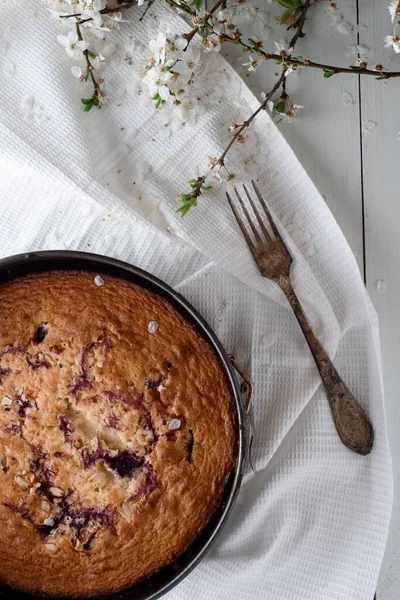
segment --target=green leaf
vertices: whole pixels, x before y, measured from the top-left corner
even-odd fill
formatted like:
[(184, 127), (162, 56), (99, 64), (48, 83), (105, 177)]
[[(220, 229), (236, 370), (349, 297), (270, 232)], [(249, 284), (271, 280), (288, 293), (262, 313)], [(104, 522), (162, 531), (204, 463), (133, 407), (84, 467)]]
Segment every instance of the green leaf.
[(348, 67), (354, 70), (360, 70), (360, 67), (356, 65), (351, 65)]
[(294, 5), (295, 9), (298, 9), (303, 8), (303, 4), (302, 0), (294, 0)]
[(377, 80), (382, 80), (386, 79), (385, 76), (379, 76), (374, 78)]
[(328, 78), (333, 77), (331, 76), (335, 74), (334, 71), (328, 70), (329, 69), (324, 69), (324, 78)]
[(197, 199), (192, 197), (189, 198), (189, 200), (184, 199), (184, 197), (189, 196), (186, 194), (181, 194), (180, 197), (183, 203), (177, 210), (176, 212), (181, 213), (182, 218), (183, 217), (188, 213), (191, 208), (197, 206)]
[(206, 186), (202, 185), (204, 186), (201, 186), (201, 190), (207, 190), (212, 189), (212, 186), (210, 185)]
[(257, 44), (257, 42), (251, 38), (249, 38), (248, 41), (249, 42), (251, 46), (256, 46)]
[(286, 104), (284, 101), (280, 101), (275, 104), (275, 109), (277, 112), (284, 113), (286, 112)]
[(198, 12), (200, 12), (202, 8), (202, 2), (203, 4), (202, 0), (194, 0), (194, 4), (197, 11)]
[(155, 107), (156, 109), (160, 107), (158, 106), (165, 104), (165, 99), (164, 101), (158, 93), (151, 99), (155, 101)]
[(183, 217), (188, 213), (191, 208), (191, 205), (184, 205), (180, 207), (176, 210), (177, 213), (181, 213), (181, 217)]
[(86, 105), (85, 106), (84, 112), (88, 112), (95, 106), (96, 106), (101, 109), (101, 105), (97, 95), (94, 94), (92, 97), (87, 99), (83, 98), (81, 100), (82, 104)]
[(305, 61), (304, 57), (300, 56), (296, 56), (298, 57), (291, 57), (298, 62), (303, 63), (305, 63)]
[(286, 8), (293, 8), (294, 6), (294, 0), (277, 0), (280, 5)]
[(192, 194), (188, 194), (182, 193), (179, 197), (183, 203), (191, 202), (193, 198), (193, 196)]
[(281, 16), (280, 20), (280, 24), (283, 24), (288, 21), (291, 16), (295, 13), (296, 9), (292, 7), (290, 7), (285, 10)]
[(192, 7), (193, 6), (191, 6), (186, 2), (181, 2), (181, 5), (179, 5), (183, 8), (185, 8), (193, 14), (195, 13), (195, 12)]

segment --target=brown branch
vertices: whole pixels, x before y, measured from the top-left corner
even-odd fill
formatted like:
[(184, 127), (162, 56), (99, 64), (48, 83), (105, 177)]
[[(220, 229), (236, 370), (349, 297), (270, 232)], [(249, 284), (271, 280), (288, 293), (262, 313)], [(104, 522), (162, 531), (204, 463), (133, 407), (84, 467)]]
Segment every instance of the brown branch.
[[(302, 66), (319, 69), (325, 71), (329, 71), (335, 74), (343, 73), (373, 76), (380, 76), (386, 79), (395, 78), (400, 77), (400, 72), (375, 70), (364, 68), (357, 68), (359, 67), (351, 68), (339, 67), (317, 63), (306, 59), (304, 62), (292, 58), (286, 59), (285, 57), (285, 63), (288, 64)], [(267, 58), (276, 59), (278, 55), (271, 55)]]
[(139, 21), (143, 21), (144, 18), (153, 4), (154, 4), (155, 0), (148, 0), (148, 2), (147, 6), (145, 10), (139, 19)]
[[(287, 76), (285, 75), (282, 81), (281, 88), (282, 86), (282, 97), (287, 97), (286, 87), (287, 81)], [(286, 74), (286, 70), (283, 72)]]
[(307, 12), (309, 8), (311, 0), (306, 0), (302, 9), (302, 11), (297, 21), (297, 27), (296, 31), (289, 44), (289, 47), (295, 48), (294, 47), (297, 41), (300, 37), (304, 37), (305, 33), (304, 35), (303, 29), (306, 17)]
[[(94, 88), (94, 95), (100, 100), (102, 95), (101, 88), (93, 73), (93, 66), (90, 60), (89, 50), (87, 49), (83, 51), (85, 58), (87, 69), (92, 81)], [(77, 33), (79, 41), (83, 41), (82, 33), (81, 32), (80, 25), (77, 21), (76, 26)]]
[[(257, 116), (260, 112), (266, 108), (268, 103), (276, 92), (278, 91), (281, 85), (285, 86), (285, 69), (283, 69), (279, 78), (271, 90), (266, 96), (265, 100), (260, 105), (256, 111), (247, 119), (235, 133), (228, 145), (218, 160), (219, 165), (223, 165), (227, 154), (237, 139), (241, 134), (251, 123)], [(306, 0), (298, 21), (298, 28), (291, 40), (289, 46), (293, 48), (298, 40), (302, 35), (307, 11), (310, 4), (310, 0)]]
[(284, 71), (282, 73), (272, 89), (267, 95), (264, 101), (258, 108), (239, 128), (234, 135), (226, 148), (218, 160), (219, 165), (224, 165), (224, 161), (227, 154), (241, 133), (247, 128), (260, 112), (266, 108), (267, 104), (272, 97), (278, 90), (281, 85), (284, 78), (285, 78)]
[(220, 35), (221, 41), (230, 42), (240, 46), (249, 53), (261, 55), (264, 60), (273, 60), (284, 63), (286, 66), (293, 65), (298, 67), (313, 68), (318, 69), (335, 74), (343, 73), (350, 74), (355, 74), (373, 76), (378, 76), (387, 79), (400, 77), (400, 72), (376, 70), (356, 67), (352, 68), (340, 67), (318, 63), (307, 59), (303, 60), (300, 60), (296, 58), (284, 57), (280, 54), (266, 52), (261, 48), (254, 49), (256, 48), (245, 43), (240, 39), (233, 38), (224, 34)]
[[(111, 8), (107, 8), (107, 7), (99, 11), (99, 13), (103, 15), (118, 12), (122, 9), (127, 8), (129, 8), (133, 6), (133, 0), (131, 1), (122, 2), (122, 3), (116, 7)], [(81, 17), (82, 13), (73, 13), (75, 14), (60, 15), (60, 18), (64, 18), (66, 19), (74, 17)], [(86, 22), (92, 20), (92, 17), (80, 22)]]

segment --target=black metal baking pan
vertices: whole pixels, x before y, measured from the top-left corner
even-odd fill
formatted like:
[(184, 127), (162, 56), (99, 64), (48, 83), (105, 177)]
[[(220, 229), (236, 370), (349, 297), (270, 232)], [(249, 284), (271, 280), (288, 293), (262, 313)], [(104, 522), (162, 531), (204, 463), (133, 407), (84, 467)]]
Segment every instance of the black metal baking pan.
[[(237, 379), (237, 374), (229, 357), (215, 334), (203, 318), (184, 297), (162, 281), (140, 268), (112, 258), (89, 253), (74, 251), (41, 251), (8, 257), (0, 260), (0, 284), (16, 278), (51, 271), (85, 271), (117, 277), (144, 287), (164, 298), (180, 312), (211, 345), (222, 363), (234, 394), (238, 431), (238, 450), (236, 467), (231, 473), (226, 484), (219, 507), (199, 536), (183, 554), (171, 564), (131, 587), (103, 596), (92, 596), (109, 600), (154, 600), (161, 597), (186, 577), (204, 557), (225, 524), (238, 494), (242, 478), (248, 443), (247, 420), (243, 405), (242, 392)], [(3, 585), (0, 589), (0, 598), (20, 599), (39, 598)]]

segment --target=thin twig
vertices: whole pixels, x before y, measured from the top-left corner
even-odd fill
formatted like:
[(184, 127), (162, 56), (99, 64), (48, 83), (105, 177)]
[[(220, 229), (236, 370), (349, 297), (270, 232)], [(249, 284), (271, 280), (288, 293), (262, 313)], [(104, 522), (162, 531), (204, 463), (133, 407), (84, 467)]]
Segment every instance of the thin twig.
[[(381, 77), (384, 79), (388, 79), (400, 77), (400, 72), (391, 71), (375, 70), (357, 67), (353, 68), (340, 67), (318, 63), (308, 60), (309, 59), (300, 60), (296, 58), (288, 57), (282, 58), (282, 55), (274, 53), (267, 53), (262, 48), (254, 49), (254, 47), (247, 44), (238, 39), (222, 34), (220, 37), (222, 41), (230, 42), (239, 46), (249, 53), (261, 55), (264, 60), (274, 60), (278, 62), (284, 62), (286, 66), (290, 65), (294, 65), (298, 67), (312, 68), (319, 69), (325, 72), (331, 72), (332, 75), (341, 73)], [(289, 45), (293, 48), (293, 44)]]
[(309, 8), (311, 0), (306, 0), (303, 7), (302, 11), (297, 21), (297, 29), (295, 33), (290, 42), (289, 47), (295, 48), (294, 47), (297, 41), (300, 37), (304, 37), (305, 33), (304, 35), (303, 29), (306, 17), (307, 12)]
[[(109, 14), (118, 12), (122, 9), (125, 8), (129, 8), (133, 6), (133, 0), (131, 1), (122, 2), (119, 6), (111, 8), (107, 8), (107, 7), (99, 11), (99, 13), (103, 15), (105, 14)], [(60, 15), (60, 18), (66, 19), (76, 17), (81, 17), (82, 13), (74, 13), (72, 14)], [(92, 18), (88, 18), (81, 22), (84, 22), (92, 20)]]
[[(87, 49), (83, 51), (86, 61), (87, 69), (92, 81), (94, 88), (94, 95), (97, 99), (101, 99), (102, 94), (100, 86), (93, 73), (93, 66), (90, 60), (89, 50)], [(76, 29), (79, 41), (83, 41), (82, 33), (81, 32), (80, 25), (77, 21), (76, 25)]]
[(226, 148), (218, 160), (218, 164), (223, 165), (226, 156), (230, 149), (233, 145), (239, 136), (251, 123), (262, 110), (264, 110), (267, 104), (272, 97), (279, 89), (285, 76), (284, 75), (284, 70), (278, 80), (272, 89), (267, 95), (264, 101), (258, 108), (239, 128), (234, 135)]
[(139, 21), (143, 21), (144, 18), (151, 7), (154, 4), (155, 0), (148, 0), (148, 2), (147, 6), (145, 10), (139, 19)]
[[(282, 84), (284, 85), (285, 73), (285, 69), (283, 69), (279, 78), (270, 92), (266, 95), (265, 99), (258, 108), (241, 126), (235, 133), (228, 145), (218, 160), (218, 164), (223, 165), (227, 154), (237, 139), (241, 134), (251, 123), (257, 116), (260, 112), (266, 108), (268, 103), (276, 92), (277, 92)], [(307, 11), (310, 4), (310, 0), (306, 0), (300, 16), (298, 22), (298, 28), (291, 40), (289, 46), (293, 48), (299, 38), (302, 34)]]
[(281, 86), (282, 86), (282, 97), (287, 97), (286, 86), (287, 83), (286, 70), (284, 71), (285, 75), (284, 78), (283, 78)]

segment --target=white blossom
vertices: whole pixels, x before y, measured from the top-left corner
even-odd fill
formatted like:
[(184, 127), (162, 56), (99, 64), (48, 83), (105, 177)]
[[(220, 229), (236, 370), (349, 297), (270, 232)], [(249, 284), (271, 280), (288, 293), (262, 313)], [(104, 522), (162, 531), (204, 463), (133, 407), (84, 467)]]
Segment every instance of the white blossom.
[(244, 63), (242, 63), (242, 66), (244, 66), (248, 67), (248, 71), (256, 71), (257, 67), (259, 66), (259, 62), (256, 60), (251, 58), (251, 56), (249, 56), (249, 58), (248, 62)]
[(366, 57), (364, 57), (362, 58), (360, 57), (356, 59), (355, 66), (362, 68), (367, 68), (369, 60), (371, 60)]
[(167, 42), (165, 34), (160, 31), (156, 40), (150, 40), (149, 45), (151, 51), (153, 55), (153, 58), (156, 66), (160, 63), (164, 65), (166, 53), (166, 46)]
[(219, 36), (214, 34), (212, 34), (206, 37), (203, 41), (203, 47), (205, 52), (219, 52), (221, 49), (221, 45)]
[(288, 124), (292, 123), (293, 118), (297, 118), (299, 111), (299, 109), (304, 108), (302, 105), (292, 104), (289, 109), (287, 113), (277, 111), (278, 121), (284, 124)]
[(396, 0), (392, 0), (389, 5), (388, 7), (392, 20), (392, 22), (394, 22), (396, 18), (400, 18), (400, 1)]
[(154, 66), (148, 71), (146, 76), (144, 77), (143, 82), (149, 89), (150, 97), (154, 99), (159, 95), (161, 99), (167, 102), (171, 99), (170, 91), (167, 83), (172, 79), (173, 75), (170, 71), (165, 71), (161, 70), (158, 66)]
[(79, 79), (83, 79), (84, 75), (84, 72), (80, 66), (75, 65), (71, 67), (71, 71), (73, 76)]
[(285, 56), (291, 56), (293, 52), (294, 49), (290, 47), (289, 46), (288, 42), (284, 41), (286, 40), (281, 39), (280, 42), (274, 42), (276, 47), (277, 51)]
[(220, 11), (219, 10), (217, 17), (218, 21), (223, 22), (227, 21), (228, 19), (228, 12), (226, 8)]
[(396, 53), (400, 53), (400, 40), (399, 36), (391, 35), (387, 35), (384, 39), (384, 47), (388, 49), (393, 48)]
[[(186, 117), (180, 118), (183, 111), (184, 97), (187, 88), (194, 82), (197, 68), (200, 63), (201, 49), (195, 45), (187, 46), (187, 40), (181, 36), (177, 36), (172, 40), (167, 38), (163, 33), (159, 33), (156, 40), (152, 40), (150, 47), (152, 55), (146, 67), (147, 71), (143, 80), (144, 85), (150, 93), (150, 97), (156, 102), (156, 108), (167, 102), (170, 110), (179, 107), (179, 117), (181, 125)], [(166, 128), (169, 124), (165, 123)]]
[(77, 12), (81, 12), (82, 18), (88, 18), (101, 19), (100, 11), (106, 8), (107, 3), (106, 0), (79, 0)]
[(177, 60), (173, 67), (173, 72), (179, 74), (179, 82), (186, 85), (189, 81), (193, 80), (194, 72), (196, 68), (200, 62), (200, 49), (195, 47), (189, 56), (183, 55), (184, 58)]
[(110, 30), (114, 30), (118, 31), (120, 28), (120, 24), (123, 23), (129, 22), (128, 18), (127, 20), (122, 18), (122, 13), (120, 12), (116, 12), (105, 16), (103, 20), (106, 24), (109, 29)]
[(173, 43), (178, 51), (184, 51), (186, 48), (188, 44), (188, 41), (184, 38), (181, 36), (180, 36), (176, 38)]
[(100, 53), (97, 53), (97, 54), (91, 57), (91, 63), (94, 69), (99, 69), (100, 65), (100, 63), (105, 61), (106, 59), (104, 55)]
[(57, 40), (63, 45), (68, 55), (73, 58), (82, 60), (84, 58), (83, 53), (89, 46), (89, 44), (83, 40), (79, 40), (77, 32), (73, 31), (69, 31), (67, 36), (61, 35), (57, 36)]
[(276, 115), (277, 114), (279, 118), (278, 122), (280, 122), (284, 124), (288, 124), (292, 123), (292, 119), (291, 116), (286, 113), (280, 112), (277, 111)]

